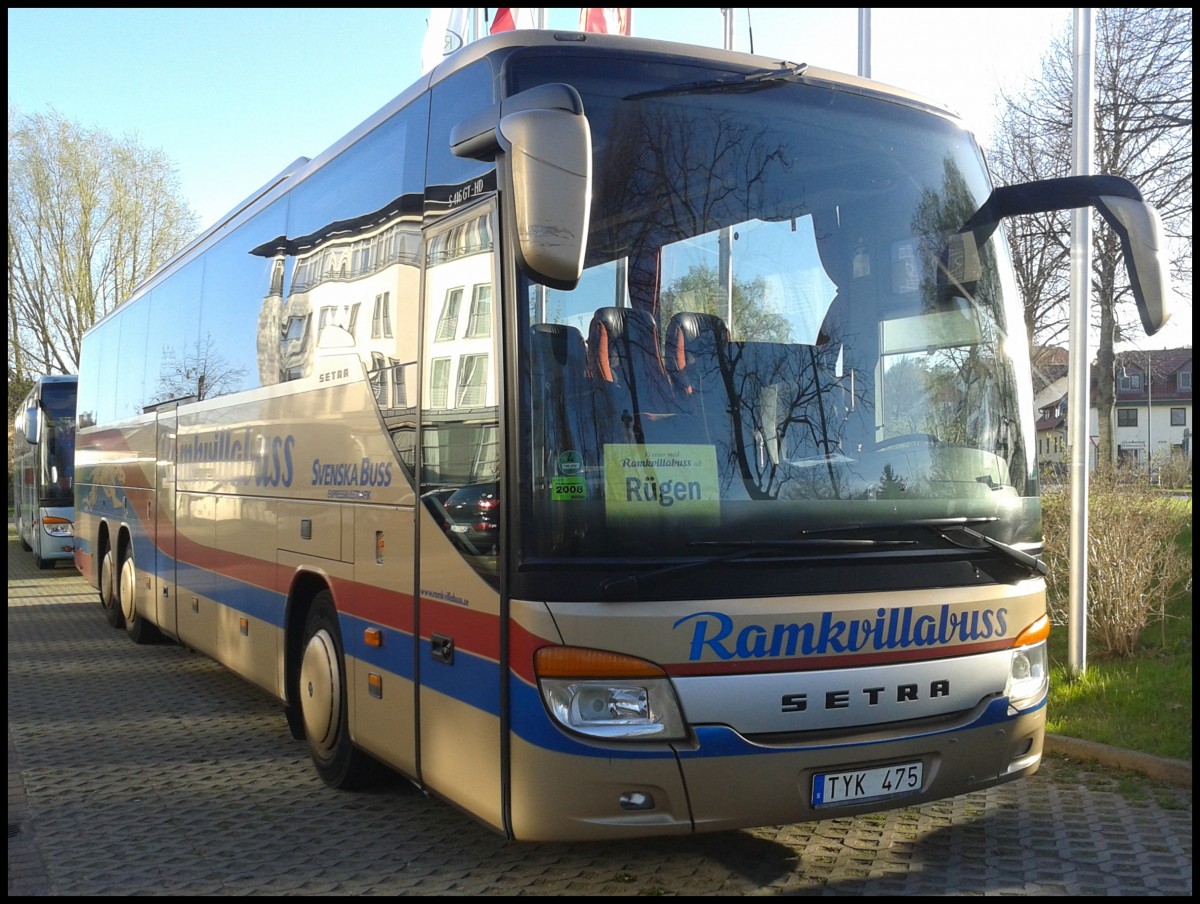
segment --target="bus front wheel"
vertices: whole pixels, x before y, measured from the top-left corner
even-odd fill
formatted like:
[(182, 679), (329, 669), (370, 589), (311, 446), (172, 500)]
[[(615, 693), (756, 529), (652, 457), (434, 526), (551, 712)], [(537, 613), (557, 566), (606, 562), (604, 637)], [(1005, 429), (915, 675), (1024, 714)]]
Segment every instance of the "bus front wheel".
[(117, 590), (118, 601), (127, 635), (137, 644), (147, 644), (157, 641), (160, 636), (157, 628), (136, 610), (136, 588), (138, 577), (131, 548), (127, 549), (122, 556), (118, 575)]
[(99, 582), (99, 591), (100, 601), (108, 624), (115, 628), (124, 628), (124, 619), (120, 603), (118, 599), (116, 551), (111, 546), (106, 549), (101, 559)]
[(306, 621), (297, 689), (305, 734), (314, 764), (319, 775), (331, 787), (353, 790), (371, 783), (380, 772), (377, 762), (353, 746), (348, 728), (346, 676), (342, 643), (336, 610), (330, 593), (325, 589), (316, 595)]

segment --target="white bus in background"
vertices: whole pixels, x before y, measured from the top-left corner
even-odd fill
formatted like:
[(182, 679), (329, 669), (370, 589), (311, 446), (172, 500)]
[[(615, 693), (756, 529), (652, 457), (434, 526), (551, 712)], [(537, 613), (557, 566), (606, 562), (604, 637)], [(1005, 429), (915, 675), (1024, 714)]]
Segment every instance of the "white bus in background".
[(18, 410), (14, 424), (13, 471), (14, 522), (22, 549), (32, 554), (39, 568), (50, 569), (61, 561), (72, 561), (74, 550), (74, 449), (77, 377), (72, 375), (39, 377)]

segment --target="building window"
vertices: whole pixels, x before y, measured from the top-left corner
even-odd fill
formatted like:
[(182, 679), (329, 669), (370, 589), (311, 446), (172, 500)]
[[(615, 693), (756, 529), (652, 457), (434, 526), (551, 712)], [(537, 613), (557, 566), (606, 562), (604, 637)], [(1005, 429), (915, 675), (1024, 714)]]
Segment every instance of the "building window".
[(1119, 408), (1117, 411), (1117, 427), (1136, 427), (1138, 424), (1138, 410), (1131, 408)]
[(327, 326), (335, 322), (336, 314), (336, 306), (324, 306), (320, 308), (319, 317), (318, 336), (322, 333)]
[(490, 425), (485, 427), (480, 431), (475, 460), (472, 464), (472, 478), (474, 482), (480, 482), (497, 479), (499, 475), (499, 455), (498, 430), (496, 426)]
[(446, 341), (454, 339), (456, 334), (463, 289), (460, 287), (448, 290), (441, 314), (436, 328), (435, 341)]
[(391, 338), (393, 334), (390, 319), (389, 301), (391, 293), (385, 292), (375, 297), (372, 328), (372, 338)]
[(1142, 375), (1138, 373), (1131, 373), (1122, 375), (1118, 377), (1118, 389), (1123, 392), (1138, 391), (1142, 388)]
[(1183, 371), (1178, 374), (1178, 384), (1181, 391), (1190, 391), (1192, 387), (1191, 382), (1191, 377), (1192, 375), (1190, 371)]
[(393, 407), (400, 408), (408, 407), (407, 402), (407, 391), (405, 379), (404, 368), (400, 362), (393, 358), (391, 359), (393, 397), (392, 402)]
[(456, 407), (481, 407), (485, 401), (486, 375), (488, 356), (484, 355), (463, 355), (460, 365)]
[(430, 380), (430, 408), (437, 409), (443, 409), (447, 407), (451, 358), (436, 358), (431, 361)]
[(384, 401), (385, 373), (386, 359), (383, 354), (376, 352), (371, 353), (372, 364), (368, 376), (376, 403), (382, 405)]
[(466, 334), (468, 338), (490, 337), (490, 323), (491, 313), (492, 287), (490, 283), (474, 286), (470, 312)]
[(1171, 408), (1170, 413), (1170, 426), (1186, 426), (1186, 408)]

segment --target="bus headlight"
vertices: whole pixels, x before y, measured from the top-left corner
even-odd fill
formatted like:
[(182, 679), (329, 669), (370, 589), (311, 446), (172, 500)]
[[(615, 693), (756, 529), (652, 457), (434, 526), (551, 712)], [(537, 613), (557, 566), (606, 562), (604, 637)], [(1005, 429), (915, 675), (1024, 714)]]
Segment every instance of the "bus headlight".
[(1017, 639), (1018, 645), (1012, 650), (1006, 692), (1010, 705), (1018, 711), (1040, 702), (1048, 691), (1048, 657), (1046, 641), (1049, 631), (1049, 620), (1044, 616), (1023, 632)]
[(542, 696), (549, 713), (565, 730), (607, 740), (640, 740), (669, 741), (686, 739), (686, 731), (680, 707), (669, 679), (661, 668), (644, 660), (608, 652), (568, 647), (546, 647), (535, 653), (535, 671)]
[(45, 517), (42, 521), (42, 526), (46, 533), (53, 537), (59, 538), (72, 536), (73, 530), (73, 526), (72, 521), (58, 517)]

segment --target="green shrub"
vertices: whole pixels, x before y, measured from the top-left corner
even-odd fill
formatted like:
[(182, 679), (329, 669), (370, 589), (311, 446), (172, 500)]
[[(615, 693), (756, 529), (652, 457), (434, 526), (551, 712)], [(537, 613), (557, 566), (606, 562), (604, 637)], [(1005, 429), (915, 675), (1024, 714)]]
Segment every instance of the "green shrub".
[(1172, 449), (1171, 454), (1160, 458), (1156, 456), (1155, 464), (1158, 475), (1158, 482), (1161, 487), (1175, 489), (1190, 488), (1192, 479), (1192, 463), (1191, 456), (1185, 454), (1177, 449)]
[[(1191, 503), (1162, 496), (1141, 481), (1130, 483), (1093, 475), (1090, 483), (1087, 528), (1088, 573), (1086, 594), (1089, 638), (1112, 656), (1127, 657), (1135, 653), (1146, 628), (1166, 618), (1167, 603), (1177, 594), (1191, 591), (1191, 546), (1181, 544), (1178, 538), (1191, 536)], [(1053, 625), (1067, 625), (1070, 572), (1070, 488), (1048, 488), (1042, 495), (1045, 541), (1045, 558), (1050, 570), (1047, 578), (1048, 604)]]

